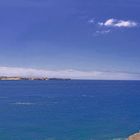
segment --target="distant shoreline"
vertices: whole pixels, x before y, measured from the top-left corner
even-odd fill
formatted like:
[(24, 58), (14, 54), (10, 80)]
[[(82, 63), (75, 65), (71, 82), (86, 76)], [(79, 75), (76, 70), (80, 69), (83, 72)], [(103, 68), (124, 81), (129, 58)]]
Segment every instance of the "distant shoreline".
[(119, 79), (121, 80), (117, 79), (116, 80), (114, 79), (78, 79), (64, 78), (55, 78), (41, 77), (42, 78), (38, 77), (27, 77), (13, 76), (0, 76), (0, 81), (47, 81), (48, 80), (57, 81), (55, 80), (60, 81), (58, 80), (62, 81), (60, 80), (66, 81), (73, 80), (80, 81), (78, 80), (89, 81), (121, 81), (119, 82), (124, 81), (140, 81), (140, 80), (124, 80), (126, 79), (123, 80)]
[(5, 76), (1, 76), (0, 79), (0, 81), (15, 81), (28, 80), (30, 81), (35, 80), (43, 80), (41, 81), (48, 80), (70, 80), (72, 79), (64, 78), (50, 78), (46, 77), (42, 78), (32, 77), (11, 77)]

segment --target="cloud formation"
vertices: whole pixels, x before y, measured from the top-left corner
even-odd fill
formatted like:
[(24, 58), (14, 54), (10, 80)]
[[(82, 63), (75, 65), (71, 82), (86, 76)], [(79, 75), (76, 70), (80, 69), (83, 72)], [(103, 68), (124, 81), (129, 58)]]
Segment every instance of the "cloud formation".
[(95, 22), (94, 18), (91, 19), (90, 20), (89, 18), (88, 23), (92, 24), (96, 23)]
[(124, 72), (106, 71), (89, 71), (71, 70), (47, 70), (39, 69), (25, 68), (7, 67), (0, 67), (0, 76), (14, 76), (31, 77), (37, 77), (42, 78), (40, 77), (59, 78), (64, 78), (81, 79), (91, 79), (108, 80), (140, 80), (140, 73), (134, 73)]
[(109, 30), (99, 30), (95, 32), (95, 35), (100, 35), (100, 34), (104, 35), (110, 33), (111, 32), (110, 28)]
[(138, 25), (138, 23), (134, 21), (128, 20), (120, 20), (112, 18), (110, 19), (109, 19), (104, 22), (99, 22), (98, 25), (106, 27), (113, 27), (124, 28), (128, 28), (137, 27)]

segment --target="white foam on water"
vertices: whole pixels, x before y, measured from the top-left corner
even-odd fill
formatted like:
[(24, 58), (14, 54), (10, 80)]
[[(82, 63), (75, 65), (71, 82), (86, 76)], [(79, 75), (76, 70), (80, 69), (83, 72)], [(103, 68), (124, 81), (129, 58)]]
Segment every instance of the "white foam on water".
[(111, 140), (129, 140), (126, 138), (114, 138)]
[(28, 102), (16, 102), (12, 104), (19, 105), (34, 105), (36, 103)]

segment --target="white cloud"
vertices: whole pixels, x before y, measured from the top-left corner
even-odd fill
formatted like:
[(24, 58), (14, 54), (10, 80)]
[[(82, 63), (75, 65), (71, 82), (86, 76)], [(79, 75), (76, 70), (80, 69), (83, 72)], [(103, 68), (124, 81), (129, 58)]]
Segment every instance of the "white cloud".
[(95, 32), (95, 35), (103, 34), (101, 35), (107, 34), (111, 32), (111, 30), (99, 30)]
[(95, 23), (95, 20), (94, 19), (90, 19), (89, 21), (88, 19), (88, 23), (93, 24)]
[(122, 28), (120, 27), (124, 28), (128, 28), (137, 27), (138, 25), (138, 23), (134, 21), (128, 20), (120, 20), (112, 18), (110, 19), (109, 19), (104, 22), (99, 22), (98, 25), (108, 27), (115, 27)]
[(71, 70), (47, 70), (39, 69), (25, 68), (7, 67), (0, 67), (0, 76), (14, 76), (31, 77), (44, 77), (55, 78), (53, 77), (60, 78), (64, 78), (81, 79), (98, 79), (115, 80), (140, 80), (140, 73), (135, 73), (121, 72), (103, 71), (89, 71)]

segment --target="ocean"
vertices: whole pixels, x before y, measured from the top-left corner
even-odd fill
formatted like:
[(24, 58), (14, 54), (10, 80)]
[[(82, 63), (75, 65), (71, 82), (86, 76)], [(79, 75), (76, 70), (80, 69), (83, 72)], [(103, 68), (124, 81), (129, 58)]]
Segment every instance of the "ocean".
[(130, 135), (140, 130), (140, 81), (100, 81), (72, 80), (68, 81), (58, 80), (50, 81), (0, 81), (0, 140), (124, 140)]

